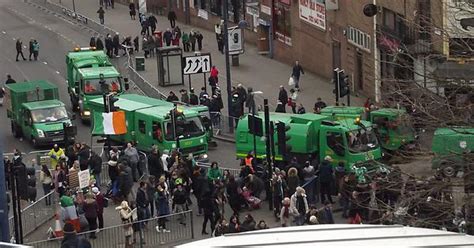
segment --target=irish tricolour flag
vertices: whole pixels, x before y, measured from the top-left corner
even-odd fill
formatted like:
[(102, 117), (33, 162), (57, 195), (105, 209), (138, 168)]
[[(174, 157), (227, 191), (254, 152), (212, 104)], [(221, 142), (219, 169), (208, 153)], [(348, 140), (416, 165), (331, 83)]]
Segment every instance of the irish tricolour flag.
[(94, 125), (92, 133), (94, 135), (116, 135), (125, 134), (127, 131), (126, 125), (125, 114), (123, 111), (115, 111), (117, 112), (106, 113), (98, 112), (94, 112)]

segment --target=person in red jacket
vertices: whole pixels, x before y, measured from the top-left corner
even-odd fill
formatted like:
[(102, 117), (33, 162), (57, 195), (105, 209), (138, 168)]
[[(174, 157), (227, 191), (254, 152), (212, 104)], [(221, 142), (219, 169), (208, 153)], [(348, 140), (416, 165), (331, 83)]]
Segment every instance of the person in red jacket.
[(219, 72), (216, 66), (212, 66), (210, 72), (209, 83), (212, 89), (212, 95), (215, 95), (215, 92), (218, 85), (218, 74)]
[(105, 207), (105, 201), (106, 201), (104, 196), (97, 187), (93, 187), (92, 189), (92, 193), (95, 195), (97, 206), (97, 210), (98, 228), (103, 230), (104, 226), (103, 211)]

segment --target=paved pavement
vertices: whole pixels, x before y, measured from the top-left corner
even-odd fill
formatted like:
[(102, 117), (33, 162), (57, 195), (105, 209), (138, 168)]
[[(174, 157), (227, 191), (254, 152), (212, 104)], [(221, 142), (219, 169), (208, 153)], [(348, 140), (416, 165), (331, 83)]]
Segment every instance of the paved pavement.
[[(245, 46), (245, 54), (240, 56), (240, 66), (231, 68), (232, 85), (236, 86), (240, 83), (247, 87), (253, 87), (254, 91), (259, 90), (263, 92), (263, 96), (257, 98), (257, 104), (263, 104), (263, 98), (268, 98), (270, 105), (275, 107), (278, 96), (278, 87), (283, 84), (288, 91), (288, 80), (291, 73), (291, 66), (258, 54), (256, 46), (246, 43)], [(307, 111), (311, 111), (317, 97), (322, 97), (329, 105), (334, 102), (333, 86), (330, 82), (330, 79), (325, 79), (308, 72), (300, 78), (300, 86), (302, 90), (298, 98), (299, 102), (303, 103)], [(131, 20), (128, 13), (128, 7), (120, 4), (116, 4), (115, 9), (107, 9), (105, 15), (105, 25), (111, 27), (119, 32), (122, 37), (130, 35), (131, 37), (140, 36), (141, 28), (138, 20)], [(210, 52), (212, 56), (212, 62), (219, 70), (219, 80), (223, 94), (225, 106), (226, 105), (225, 66), (225, 57), (218, 51), (214, 33), (203, 29), (190, 26), (177, 22), (177, 24), (183, 32), (188, 32), (192, 30), (198, 30), (204, 35), (202, 52)], [(82, 0), (75, 3), (77, 11), (97, 21), (98, 17), (96, 12), (98, 8), (98, 0)], [(146, 71), (140, 73), (151, 83), (158, 86), (157, 77), (157, 70), (156, 59), (150, 58), (145, 62)], [(193, 86), (198, 94), (203, 84), (203, 77), (201, 73), (192, 77)], [(184, 86), (158, 87), (166, 95), (172, 89), (175, 93), (182, 88), (188, 88), (188, 81), (186, 76)], [(157, 16), (158, 21), (157, 30), (165, 30), (170, 27), (166, 16)], [(72, 1), (62, 0), (51, 0), (54, 2), (60, 3), (72, 9)], [(353, 96), (351, 100), (354, 105), (362, 105), (363, 99)], [(192, 52), (183, 55), (192, 55)]]

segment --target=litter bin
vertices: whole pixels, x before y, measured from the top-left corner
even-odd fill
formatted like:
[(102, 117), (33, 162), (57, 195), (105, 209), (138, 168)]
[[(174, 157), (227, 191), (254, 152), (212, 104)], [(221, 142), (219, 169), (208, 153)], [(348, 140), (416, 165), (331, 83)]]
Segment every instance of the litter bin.
[(136, 71), (144, 71), (145, 69), (145, 58), (143, 57), (135, 57), (136, 67), (135, 66)]

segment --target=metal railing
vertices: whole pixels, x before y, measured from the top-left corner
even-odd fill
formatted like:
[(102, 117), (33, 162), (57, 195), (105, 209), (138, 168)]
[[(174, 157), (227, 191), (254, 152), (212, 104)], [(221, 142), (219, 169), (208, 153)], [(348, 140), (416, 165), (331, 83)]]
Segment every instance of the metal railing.
[[(134, 226), (146, 226), (146, 228), (142, 228), (133, 234), (129, 241), (137, 240), (131, 247), (157, 247), (161, 245), (171, 246), (172, 245), (182, 243), (189, 240), (194, 239), (193, 219), (193, 215), (191, 210), (180, 213), (174, 213), (169, 215), (138, 221), (133, 223)], [(89, 239), (89, 241), (93, 247), (125, 247), (126, 241), (125, 230), (131, 224), (124, 224), (100, 229), (100, 233), (96, 233), (97, 239)], [(59, 247), (61, 242), (62, 238), (54, 238), (56, 239), (45, 240), (34, 242), (27, 244), (39, 248)], [(166, 229), (171, 232), (158, 232), (155, 227), (157, 226), (160, 219), (166, 219)], [(97, 232), (94, 230), (79, 234), (87, 238), (91, 232)], [(180, 224), (183, 220), (186, 225)]]
[[(221, 173), (222, 176), (225, 170), (229, 171), (230, 174), (237, 178), (239, 177), (241, 170), (239, 169), (233, 168), (219, 167), (219, 169)], [(197, 165), (200, 167), (205, 169), (207, 174), (207, 170), (211, 167), (209, 166), (212, 164), (208, 163), (197, 162)]]
[[(27, 236), (34, 231), (39, 227), (53, 218), (56, 212), (57, 208), (57, 195), (53, 190), (46, 195), (42, 197), (35, 202), (21, 210), (23, 232), (23, 236)], [(9, 217), (9, 225), (10, 235), (13, 235), (14, 231), (14, 222), (13, 217)], [(46, 204), (49, 199), (51, 204), (46, 206)]]

